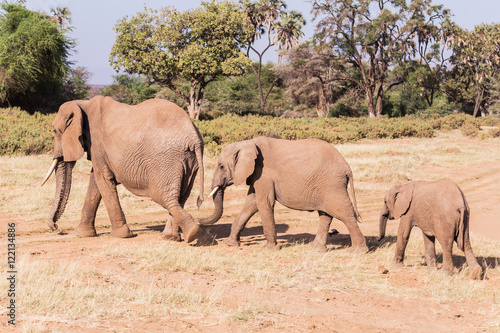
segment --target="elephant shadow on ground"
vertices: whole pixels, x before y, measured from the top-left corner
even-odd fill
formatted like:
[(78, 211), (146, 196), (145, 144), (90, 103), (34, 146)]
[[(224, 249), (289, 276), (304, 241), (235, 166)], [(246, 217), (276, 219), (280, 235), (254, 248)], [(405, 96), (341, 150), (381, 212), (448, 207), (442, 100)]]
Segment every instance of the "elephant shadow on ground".
[(379, 241), (377, 236), (366, 236), (367, 245), (369, 249), (369, 252), (373, 252), (379, 249), (381, 249), (389, 247), (393, 244), (397, 242), (397, 236), (391, 235), (387, 235), (389, 236), (385, 236), (383, 240)]
[[(478, 262), (483, 268), (487, 268), (494, 269), (498, 266), (500, 265), (500, 257), (486, 257), (476, 256), (476, 258)], [(466, 263), (466, 259), (464, 255), (457, 255), (453, 254), (452, 257), (454, 267), (458, 267), (458, 268), (467, 266)], [(442, 262), (442, 254), (441, 254), (437, 256), (437, 260), (441, 262)]]

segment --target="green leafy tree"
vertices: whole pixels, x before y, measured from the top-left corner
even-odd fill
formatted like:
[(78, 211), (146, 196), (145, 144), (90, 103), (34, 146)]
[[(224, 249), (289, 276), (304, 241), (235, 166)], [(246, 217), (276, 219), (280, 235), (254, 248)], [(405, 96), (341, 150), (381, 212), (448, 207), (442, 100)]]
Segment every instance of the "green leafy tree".
[(500, 24), (494, 24), (490, 25), (482, 24), (475, 27), (474, 31), (461, 30), (455, 34), (455, 40), (453, 46), (453, 63), (459, 68), (455, 71), (460, 75), (464, 75), (474, 89), (474, 105), (473, 116), (476, 117), (479, 111), (484, 115), (486, 114), (485, 105), (487, 102), (489, 91), (492, 83), (492, 79), (500, 72)]
[[(277, 75), (265, 93), (262, 80), (262, 63), (264, 54), (272, 47), (277, 45), (279, 50), (287, 50), (298, 43), (299, 39), (303, 34), (301, 30), (306, 21), (301, 14), (295, 11), (286, 12), (286, 3), (282, 0), (259, 0), (255, 1), (247, 0), (241, 0), (240, 3), (242, 3), (247, 16), (247, 21), (251, 31), (249, 38), (245, 43), (247, 50), (247, 57), (254, 53), (258, 58), (258, 62), (252, 65), (251, 68), (257, 78), (257, 82), (260, 100), (260, 113), (264, 112), (266, 101), (275, 85), (279, 79)], [(256, 42), (262, 38), (267, 34), (267, 43), (261, 51), (257, 49)]]
[(43, 14), (26, 9), (23, 5), (6, 3), (1, 4), (0, 23), (0, 102), (24, 107), (30, 110), (43, 104), (50, 103), (54, 94), (58, 93), (61, 89), (63, 79), (69, 68), (68, 56), (74, 42), (67, 37)]
[(71, 68), (65, 77), (63, 81), (63, 91), (62, 96), (63, 102), (66, 101), (80, 99), (87, 99), (90, 90), (90, 86), (88, 83), (92, 76), (92, 75), (85, 67), (77, 66)]
[(154, 97), (159, 90), (159, 87), (151, 85), (146, 77), (141, 76), (120, 74), (113, 77), (113, 84), (105, 87), (101, 93), (104, 96), (111, 96), (117, 101), (131, 105), (135, 105)]
[[(245, 29), (245, 15), (239, 6), (229, 1), (221, 2), (202, 2), (200, 7), (182, 12), (169, 7), (158, 10), (146, 9), (130, 18), (126, 17), (120, 20), (115, 27), (117, 38), (110, 55), (110, 61), (117, 70), (121, 69), (130, 74), (143, 74), (153, 81), (174, 91), (186, 104), (191, 118), (198, 119), (206, 86), (219, 75), (241, 75), (249, 60), (241, 50), (242, 46), (240, 41), (246, 40)], [(178, 81), (187, 80), (190, 84), (187, 92)]]
[(344, 75), (333, 78), (337, 80), (344, 80), (353, 82), (364, 90), (367, 102), (369, 117), (382, 115), (383, 97), (391, 88), (404, 82), (404, 76), (396, 76), (389, 82), (388, 78), (392, 68), (409, 60), (417, 53), (418, 45), (434, 37), (432, 33), (436, 31), (435, 22), (444, 19), (448, 16), (448, 12), (442, 9), (442, 5), (435, 6), (431, 5), (432, 0), (415, 0), (411, 1), (389, 0), (313, 0), (313, 12), (318, 23), (315, 36), (315, 41), (320, 47), (328, 49), (335, 56), (354, 66), (359, 72), (360, 79), (350, 76)]

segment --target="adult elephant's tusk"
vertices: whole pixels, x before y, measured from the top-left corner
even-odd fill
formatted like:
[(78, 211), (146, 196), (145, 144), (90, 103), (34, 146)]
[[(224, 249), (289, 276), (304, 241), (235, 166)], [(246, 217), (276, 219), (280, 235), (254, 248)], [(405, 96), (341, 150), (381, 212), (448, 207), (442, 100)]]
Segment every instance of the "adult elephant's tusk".
[(208, 197), (212, 197), (215, 193), (219, 187), (217, 185), (208, 196)]
[(58, 160), (56, 159), (54, 159), (52, 164), (47, 173), (47, 174), (42, 182), (40, 186), (43, 186), (49, 178), (53, 172), (57, 164)]

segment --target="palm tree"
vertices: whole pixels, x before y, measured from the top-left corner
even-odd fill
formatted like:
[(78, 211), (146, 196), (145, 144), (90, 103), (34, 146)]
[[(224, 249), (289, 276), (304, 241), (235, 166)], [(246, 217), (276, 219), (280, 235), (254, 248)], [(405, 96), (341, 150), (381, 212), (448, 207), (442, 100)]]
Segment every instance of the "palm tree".
[(54, 9), (50, 9), (52, 14), (51, 21), (54, 23), (58, 25), (61, 31), (70, 30), (72, 28), (68, 25), (73, 22), (72, 21), (71, 17), (71, 13), (67, 7), (58, 7)]
[[(254, 2), (250, 0), (240, 0), (247, 14), (249, 26), (252, 30), (247, 41), (243, 43), (247, 48), (247, 57), (252, 50), (258, 57), (258, 64), (250, 66), (256, 76), (260, 97), (260, 112), (263, 113), (266, 101), (272, 89), (278, 80), (277, 76), (273, 81), (264, 96), (261, 80), (262, 60), (264, 53), (273, 46), (277, 45), (280, 51), (284, 49), (287, 50), (296, 45), (303, 34), (301, 30), (306, 21), (300, 13), (294, 11), (286, 12), (286, 3), (282, 0), (258, 0)], [(262, 37), (266, 32), (268, 43), (261, 52), (255, 48), (255, 42)]]

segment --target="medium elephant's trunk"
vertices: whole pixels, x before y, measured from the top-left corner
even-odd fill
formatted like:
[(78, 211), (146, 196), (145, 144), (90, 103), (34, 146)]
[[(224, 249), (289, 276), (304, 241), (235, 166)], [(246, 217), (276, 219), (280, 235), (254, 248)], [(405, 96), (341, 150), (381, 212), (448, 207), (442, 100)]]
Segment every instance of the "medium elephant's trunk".
[(215, 223), (221, 218), (223, 211), (223, 207), (224, 189), (223, 187), (219, 187), (213, 196), (213, 200), (215, 207), (213, 214), (210, 217), (201, 219), (197, 222), (201, 225), (211, 225)]
[(379, 223), (379, 236), (378, 241), (381, 241), (385, 236), (386, 227), (388, 218), (388, 210), (384, 208), (381, 212), (380, 214)]
[(56, 230), (58, 227), (56, 223), (64, 211), (66, 206), (71, 188), (72, 172), (75, 162), (65, 162), (60, 159), (57, 163), (55, 170), (56, 176), (56, 189), (55, 198), (47, 222), (52, 231)]

